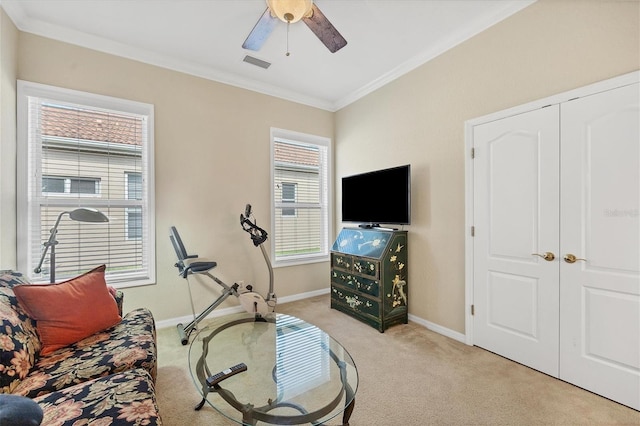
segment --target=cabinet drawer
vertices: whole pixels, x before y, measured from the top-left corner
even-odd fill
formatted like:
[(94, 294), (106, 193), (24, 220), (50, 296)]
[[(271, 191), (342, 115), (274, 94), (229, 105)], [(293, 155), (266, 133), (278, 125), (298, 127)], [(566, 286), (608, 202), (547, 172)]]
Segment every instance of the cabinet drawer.
[(354, 273), (355, 273), (375, 278), (379, 278), (379, 262), (375, 261), (371, 261), (363, 258), (354, 258), (353, 261), (353, 269)]
[(376, 297), (380, 297), (380, 286), (379, 282), (380, 281), (358, 276), (338, 269), (332, 269), (331, 274), (332, 282), (342, 285), (351, 289), (357, 291)]
[(347, 306), (358, 313), (370, 315), (376, 317), (380, 317), (380, 305), (378, 301), (367, 298), (367, 297), (337, 286), (332, 285), (331, 292), (332, 290), (332, 298), (341, 304)]
[(380, 288), (379, 281), (358, 276), (354, 276), (353, 278), (355, 285), (356, 290), (369, 295), (376, 297), (380, 297)]
[(354, 277), (351, 273), (335, 268), (331, 270), (331, 279), (332, 283), (336, 283), (341, 285), (356, 290), (356, 285), (354, 281)]
[(331, 266), (334, 268), (338, 268), (347, 271), (351, 271), (353, 264), (353, 257), (351, 256), (333, 253), (331, 255)]

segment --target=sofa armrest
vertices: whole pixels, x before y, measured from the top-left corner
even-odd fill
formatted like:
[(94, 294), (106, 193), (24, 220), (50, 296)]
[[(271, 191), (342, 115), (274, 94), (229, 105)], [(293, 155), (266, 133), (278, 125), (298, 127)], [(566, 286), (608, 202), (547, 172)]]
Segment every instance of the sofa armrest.
[(109, 290), (109, 291), (114, 298), (116, 302), (118, 309), (119, 314), (122, 318), (123, 312), (123, 304), (124, 294), (122, 291), (118, 290), (111, 286), (108, 286)]

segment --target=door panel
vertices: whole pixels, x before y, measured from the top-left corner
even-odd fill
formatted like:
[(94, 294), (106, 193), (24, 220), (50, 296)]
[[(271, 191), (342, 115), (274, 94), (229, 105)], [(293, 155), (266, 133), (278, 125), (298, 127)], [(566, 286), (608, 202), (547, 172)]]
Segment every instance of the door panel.
[(475, 228), (474, 247), (474, 344), (554, 376), (558, 374), (558, 273), (559, 260), (547, 261), (532, 254), (550, 252), (558, 255), (559, 167), (559, 111), (557, 105), (474, 127), (474, 224)]
[[(584, 326), (585, 356), (599, 362), (610, 365), (614, 368), (620, 368), (634, 370), (640, 369), (640, 345), (637, 338), (637, 334), (630, 339), (622, 333), (611, 333), (610, 329), (600, 326), (604, 324), (609, 324), (611, 328), (627, 329), (628, 325), (637, 320), (638, 297), (630, 294), (588, 288), (584, 289), (584, 311), (590, 322)], [(615, 312), (610, 308), (615, 306)]]
[(538, 164), (531, 159), (537, 158), (540, 141), (537, 132), (520, 130), (497, 135), (487, 143), (488, 167), (487, 174), (490, 198), (489, 209), (489, 252), (492, 259), (502, 258), (506, 260), (532, 262), (531, 250), (535, 245), (537, 234), (539, 202), (537, 195), (538, 189)]
[(635, 84), (568, 102), (562, 105), (561, 194), (561, 255), (572, 254), (581, 259), (573, 263), (560, 262), (560, 289), (560, 378), (640, 410), (640, 130), (639, 85)]
[[(489, 272), (487, 287), (487, 324), (507, 333), (511, 333), (523, 338), (535, 340), (538, 336), (537, 317), (538, 306), (537, 302), (539, 290), (538, 285), (538, 279), (530, 277), (494, 272)], [(529, 301), (530, 303), (513, 304), (513, 301)]]

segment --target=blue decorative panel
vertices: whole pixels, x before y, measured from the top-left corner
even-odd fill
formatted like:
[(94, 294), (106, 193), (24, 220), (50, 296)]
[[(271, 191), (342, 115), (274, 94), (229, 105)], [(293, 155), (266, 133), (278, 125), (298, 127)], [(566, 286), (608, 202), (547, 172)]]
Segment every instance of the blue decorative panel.
[(374, 229), (358, 229), (344, 228), (340, 232), (333, 245), (331, 250), (337, 252), (379, 259), (383, 256), (385, 247), (390, 240), (394, 232)]

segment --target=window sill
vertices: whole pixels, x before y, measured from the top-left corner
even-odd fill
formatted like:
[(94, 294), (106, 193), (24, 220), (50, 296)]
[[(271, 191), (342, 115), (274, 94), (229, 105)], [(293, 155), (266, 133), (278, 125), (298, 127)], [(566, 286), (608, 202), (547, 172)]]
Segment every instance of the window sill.
[(273, 261), (272, 264), (273, 268), (277, 268), (294, 266), (298, 266), (308, 264), (327, 262), (330, 262), (330, 258), (327, 254), (326, 256), (322, 256), (310, 258), (300, 258), (292, 259), (284, 261), (283, 260), (277, 261)]

